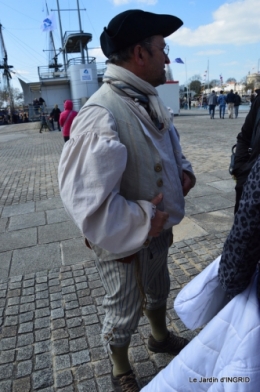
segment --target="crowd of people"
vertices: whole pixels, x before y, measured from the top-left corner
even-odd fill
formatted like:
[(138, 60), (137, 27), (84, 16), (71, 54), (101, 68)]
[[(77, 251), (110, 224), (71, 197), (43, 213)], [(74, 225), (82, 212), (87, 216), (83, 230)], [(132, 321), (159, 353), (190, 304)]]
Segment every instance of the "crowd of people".
[(73, 108), (73, 102), (70, 100), (64, 100), (64, 109), (62, 112), (56, 103), (50, 113), (50, 114), (47, 113), (45, 108), (41, 105), (41, 109), (37, 109), (40, 117), (41, 126), (39, 132), (41, 134), (44, 129), (48, 129), (50, 131), (55, 131), (55, 124), (57, 124), (57, 128), (59, 132), (63, 131), (62, 132), (63, 137), (65, 142), (69, 140), (70, 136), (70, 129), (73, 121), (77, 114), (77, 113)]
[[(197, 107), (209, 110), (209, 114), (211, 119), (215, 119), (215, 113), (216, 107), (219, 107), (219, 118), (224, 119), (225, 117), (226, 107), (228, 110), (228, 118), (237, 118), (239, 111), (239, 107), (242, 103), (242, 99), (238, 92), (234, 92), (232, 88), (229, 93), (225, 94), (223, 90), (220, 90), (219, 95), (216, 94), (215, 90), (212, 90), (210, 94), (205, 94), (197, 98), (196, 108)], [(182, 104), (181, 108), (184, 106)]]

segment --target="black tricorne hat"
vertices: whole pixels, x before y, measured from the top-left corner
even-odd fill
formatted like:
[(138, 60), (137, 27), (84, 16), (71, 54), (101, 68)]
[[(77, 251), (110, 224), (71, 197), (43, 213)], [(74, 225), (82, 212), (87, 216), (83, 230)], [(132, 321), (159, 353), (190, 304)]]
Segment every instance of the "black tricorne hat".
[(104, 29), (100, 37), (101, 48), (106, 57), (108, 57), (112, 54), (117, 52), (154, 35), (161, 35), (166, 38), (181, 27), (183, 23), (179, 18), (172, 15), (162, 14), (156, 14), (140, 10), (127, 10), (115, 16)]

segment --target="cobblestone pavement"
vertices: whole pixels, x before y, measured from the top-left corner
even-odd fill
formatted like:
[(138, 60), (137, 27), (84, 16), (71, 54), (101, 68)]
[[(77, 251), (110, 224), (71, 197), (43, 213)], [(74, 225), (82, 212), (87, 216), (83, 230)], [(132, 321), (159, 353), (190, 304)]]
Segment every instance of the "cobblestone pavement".
[[(34, 124), (28, 124), (25, 129), (22, 125), (0, 127), (0, 311), (0, 392), (29, 392), (33, 391), (50, 392), (113, 392), (110, 380), (110, 361), (100, 339), (100, 333), (103, 317), (102, 303), (104, 290), (91, 253), (84, 246), (81, 234), (65, 213), (59, 195), (57, 180), (57, 167), (63, 142), (60, 132), (48, 132), (40, 134)], [(169, 250), (169, 265), (171, 288), (167, 309), (168, 324), (175, 332), (191, 338), (199, 331), (188, 331), (173, 310), (173, 301), (180, 289), (219, 254), (232, 223), (234, 200), (234, 183), (227, 171), (230, 155), (230, 149), (243, 122), (245, 113), (235, 120), (210, 120), (206, 114), (193, 111), (175, 118), (175, 123), (180, 133), (184, 152), (191, 161), (197, 176), (197, 185), (187, 198), (187, 216), (175, 231), (175, 243)], [(132, 339), (130, 349), (130, 359), (141, 386), (145, 385), (159, 370), (168, 364), (172, 357), (165, 354), (152, 354), (147, 348), (147, 341), (150, 331), (147, 319), (143, 317)]]

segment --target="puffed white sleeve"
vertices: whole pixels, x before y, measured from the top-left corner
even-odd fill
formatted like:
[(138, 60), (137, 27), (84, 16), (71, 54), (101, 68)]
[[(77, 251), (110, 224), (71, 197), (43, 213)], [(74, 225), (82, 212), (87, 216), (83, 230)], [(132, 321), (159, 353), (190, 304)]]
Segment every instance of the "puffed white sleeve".
[(147, 238), (151, 225), (150, 221), (153, 215), (153, 206), (150, 202), (142, 200), (130, 201), (120, 195), (120, 182), (126, 166), (127, 158), (127, 149), (119, 140), (114, 120), (111, 114), (104, 108), (94, 106), (83, 108), (73, 122), (70, 140), (65, 143), (59, 163), (58, 174), (60, 193), (65, 209), (87, 239), (96, 245), (113, 253), (120, 253), (139, 250)]

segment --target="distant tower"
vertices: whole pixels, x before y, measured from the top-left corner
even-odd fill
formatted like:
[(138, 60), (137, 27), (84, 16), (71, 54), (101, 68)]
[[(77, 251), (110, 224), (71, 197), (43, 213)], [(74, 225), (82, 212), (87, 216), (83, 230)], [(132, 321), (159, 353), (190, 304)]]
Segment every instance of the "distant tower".
[(174, 80), (171, 68), (170, 68), (169, 64), (166, 64), (166, 79), (167, 83), (169, 81), (174, 81)]

